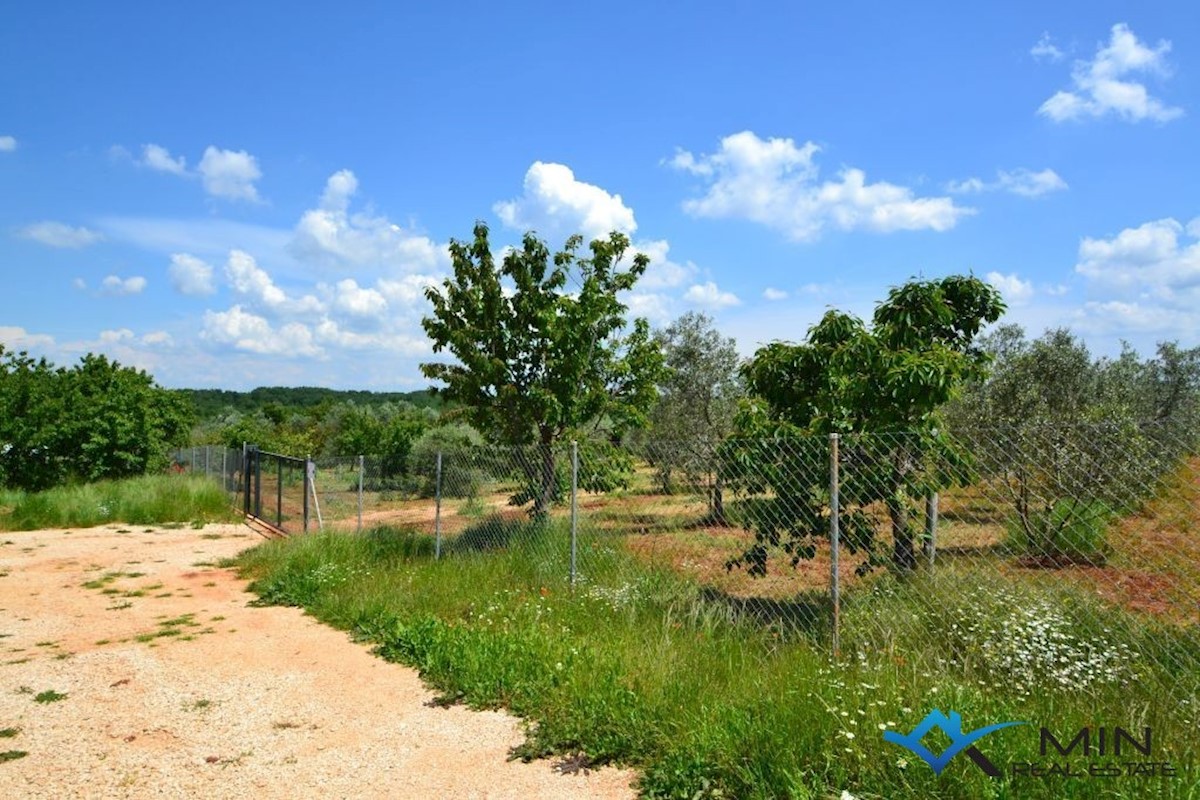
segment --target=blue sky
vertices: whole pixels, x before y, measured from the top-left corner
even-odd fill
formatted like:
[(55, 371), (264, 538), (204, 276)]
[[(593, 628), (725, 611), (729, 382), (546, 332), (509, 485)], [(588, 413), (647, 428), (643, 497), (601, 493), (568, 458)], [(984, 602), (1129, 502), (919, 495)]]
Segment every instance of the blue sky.
[(532, 227), (557, 246), (571, 232), (625, 231), (653, 265), (626, 302), (659, 326), (691, 308), (710, 313), (746, 354), (770, 339), (800, 339), (829, 305), (867, 315), (886, 290), (910, 277), (972, 272), (998, 285), (1010, 304), (1007, 319), (1037, 332), (1068, 325), (1100, 353), (1114, 354), (1125, 339), (1147, 354), (1160, 339), (1200, 345), (1200, 7), (1193, 3), (817, 4), (475, 4), (412, 10), (395, 3), (218, 3), (183, 5), (30, 3), (7, 8), (0, 41), (0, 343), (70, 363), (89, 349), (150, 370), (166, 386), (242, 388), (300, 384), (406, 390), (425, 386), (416, 365), (431, 355), (418, 321), (427, 310), (421, 289), (448, 273), (447, 243), (485, 219), (501, 246)]

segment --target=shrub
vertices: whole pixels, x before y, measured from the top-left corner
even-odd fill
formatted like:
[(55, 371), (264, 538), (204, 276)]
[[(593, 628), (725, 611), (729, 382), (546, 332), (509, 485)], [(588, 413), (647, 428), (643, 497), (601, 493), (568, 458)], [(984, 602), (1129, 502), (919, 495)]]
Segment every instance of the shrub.
[(1107, 531), (1116, 514), (1106, 503), (1097, 500), (1087, 501), (1065, 499), (1057, 501), (1049, 510), (1032, 511), (1022, 517), (1014, 517), (1008, 521), (1008, 544), (1013, 550), (1026, 559), (1053, 566), (1076, 564), (1104, 565), (1108, 554)]

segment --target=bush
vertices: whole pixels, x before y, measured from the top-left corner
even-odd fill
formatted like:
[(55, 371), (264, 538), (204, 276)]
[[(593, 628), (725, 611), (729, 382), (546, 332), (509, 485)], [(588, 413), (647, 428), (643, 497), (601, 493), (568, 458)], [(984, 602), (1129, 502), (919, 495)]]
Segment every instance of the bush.
[(1008, 545), (1025, 559), (1052, 566), (1079, 564), (1104, 565), (1109, 552), (1106, 532), (1117, 515), (1106, 503), (1097, 500), (1087, 501), (1065, 499), (1057, 501), (1050, 510), (1030, 511), (1023, 520), (1019, 515), (1008, 521)]
[(441, 451), (442, 459), (441, 493), (443, 497), (468, 498), (478, 494), (487, 477), (479, 462), (477, 449), (482, 443), (482, 437), (470, 426), (462, 424), (452, 424), (427, 430), (414, 441), (408, 455), (408, 471), (414, 490), (419, 496), (427, 498), (434, 496), (437, 490), (437, 455)]

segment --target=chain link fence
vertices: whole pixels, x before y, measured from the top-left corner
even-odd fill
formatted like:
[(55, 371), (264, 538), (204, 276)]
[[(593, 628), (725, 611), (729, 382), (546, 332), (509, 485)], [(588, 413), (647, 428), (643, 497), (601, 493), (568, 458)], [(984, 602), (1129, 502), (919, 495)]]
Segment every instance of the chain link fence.
[[(714, 442), (643, 442), (631, 447), (593, 440), (551, 448), (466, 446), (410, 455), (405, 461), (353, 455), (264, 468), (259, 492), (274, 499), (259, 516), (288, 530), (366, 531), (382, 527), (427, 540), (431, 558), (485, 557), (489, 551), (518, 549), (543, 577), (619, 602), (644, 587), (670, 581), (702, 595), (713, 608), (822, 643), (843, 658), (894, 658), (928, 670), (969, 663), (1004, 680), (1037, 676), (1074, 688), (1096, 687), (1154, 669), (1193, 702), (1200, 685), (1200, 462), (1195, 435), (1164, 426), (1107, 423), (1090, 425), (1034, 425), (947, 432), (859, 434)], [(198, 448), (176, 455), (181, 467), (219, 477), (236, 496), (241, 462), (220, 448)]]

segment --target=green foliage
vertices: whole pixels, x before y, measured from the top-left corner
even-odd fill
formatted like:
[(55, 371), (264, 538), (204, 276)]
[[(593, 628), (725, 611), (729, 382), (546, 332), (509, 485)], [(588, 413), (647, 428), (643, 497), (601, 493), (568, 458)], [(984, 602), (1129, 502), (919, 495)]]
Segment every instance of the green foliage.
[[(911, 730), (931, 708), (952, 708), (973, 724), (1012, 719), (1040, 722), (1067, 733), (1102, 720), (1136, 719), (1154, 729), (1156, 758), (1182, 766), (1178, 779), (1030, 780), (1020, 784), (1021, 798), (1189, 797), (1196, 781), (1183, 776), (1200, 751), (1194, 732), (1195, 713), (1177, 698), (1195, 696), (1200, 668), (1195, 636), (1105, 607), (1089, 592), (1061, 584), (1019, 583), (996, 573), (981, 584), (978, 572), (956, 570), (953, 561), (900, 582), (885, 575), (843, 610), (843, 661), (828, 659), (828, 630), (805, 616), (786, 626), (807, 597), (751, 609), (617, 552), (593, 562), (586, 581), (571, 591), (566, 583), (567, 530), (554, 519), (507, 525), (502, 541), (475, 539), (490, 549), (443, 550), (443, 560), (433, 561), (429, 537), (397, 530), (356, 536), (320, 534), (262, 545), (241, 555), (239, 564), (261, 597), (302, 606), (315, 617), (373, 644), (382, 657), (414, 666), (445, 702), (480, 708), (505, 707), (528, 720), (527, 740), (513, 752), (520, 757), (573, 756), (584, 764), (623, 763), (638, 769), (640, 795), (654, 798), (829, 797), (986, 797), (1004, 787), (964, 760), (939, 776), (882, 739), (881, 730)], [(1037, 728), (988, 740), (987, 755), (998, 764), (1037, 760)], [(611, 547), (611, 538), (583, 531), (581, 549)]]
[(442, 496), (456, 498), (476, 496), (487, 477), (484, 452), (476, 449), (482, 442), (480, 435), (470, 426), (459, 423), (428, 429), (415, 440), (407, 457), (407, 471), (418, 495), (422, 497), (433, 497), (437, 486), (437, 454), (442, 453)]
[(1104, 565), (1110, 550), (1107, 541), (1107, 530), (1118, 516), (1103, 500), (1081, 501), (1073, 499), (1060, 499), (1049, 509), (1037, 508), (1010, 519), (1007, 526), (1007, 545), (1025, 558), (1053, 566), (1064, 566), (1073, 564)]
[(1026, 555), (1058, 560), (1103, 561), (1106, 514), (1129, 515), (1152, 495), (1184, 454), (1195, 451), (1200, 430), (1200, 348), (1186, 351), (1171, 343), (1160, 344), (1156, 357), (1143, 361), (1127, 346), (1117, 359), (1094, 358), (1084, 343), (1064, 329), (1050, 330), (1036, 340), (1027, 341), (1020, 326), (1003, 326), (980, 342), (995, 355), (995, 365), (987, 380), (977, 380), (946, 411), (947, 426), (975, 452), (979, 475), (1006, 489), (1016, 517), (1011, 538)]
[(473, 242), (451, 241), (453, 277), (426, 291), (434, 312), (422, 322), (436, 353), (448, 350), (458, 363), (435, 362), (421, 365), (424, 375), (445, 385), (440, 391), (450, 401), (462, 404), (464, 416), (493, 442), (512, 445), (536, 444), (543, 448), (542, 460), (529, 468), (540, 489), (534, 499), (533, 514), (545, 513), (555, 493), (554, 445), (568, 433), (603, 420), (616, 434), (641, 421), (652, 403), (662, 358), (650, 339), (648, 323), (639, 318), (626, 336), (626, 308), (616, 296), (631, 289), (649, 264), (647, 257), (638, 253), (627, 270), (619, 267), (630, 242), (619, 232), (590, 243), (590, 258), (577, 257), (582, 237), (570, 236), (563, 249), (552, 255), (544, 243), (531, 233), (496, 266), (492, 253), (486, 224), (476, 223)]
[(219, 485), (202, 476), (168, 475), (149, 475), (126, 479), (58, 487), (38, 492), (11, 491), (0, 494), (0, 530), (31, 530), (55, 527), (88, 527), (116, 522), (145, 525), (172, 522), (205, 521), (232, 521), (234, 517), (227, 495)]
[(70, 369), (56, 368), (44, 359), (34, 360), (25, 353), (13, 353), (0, 346), (0, 485), (36, 491), (72, 481), (87, 481), (127, 477), (167, 467), (167, 450), (186, 444), (192, 416), (186, 400), (178, 393), (157, 387), (149, 374), (89, 353)]
[(711, 317), (689, 311), (654, 336), (654, 342), (663, 351), (665, 370), (658, 384), (659, 397), (650, 414), (650, 426), (645, 435), (647, 459), (654, 465), (659, 484), (665, 493), (672, 492), (675, 474), (680, 473), (692, 485), (711, 479), (709, 495), (709, 514), (714, 521), (724, 521), (724, 509), (720, 474), (714, 475), (717, 447), (731, 433), (739, 399), (744, 393), (738, 370), (739, 361), (735, 340), (723, 337), (714, 327)]
[(428, 390), (408, 392), (375, 392), (359, 390), (338, 390), (316, 387), (260, 387), (248, 392), (213, 389), (184, 389), (179, 392), (190, 399), (201, 422), (208, 422), (233, 415), (254, 415), (271, 403), (296, 412), (317, 407), (348, 404), (360, 407), (373, 407), (391, 404), (401, 404), (424, 409), (438, 409), (441, 404), (439, 398)]
[[(937, 280), (913, 281), (891, 290), (875, 311), (871, 328), (851, 314), (832, 310), (810, 329), (805, 343), (774, 342), (760, 349), (742, 371), (750, 397), (737, 417), (738, 433), (748, 440), (734, 440), (724, 449), (731, 480), (765, 482), (777, 497), (768, 523), (756, 526), (757, 544), (729, 565), (747, 566), (752, 574), (764, 574), (770, 550), (780, 546), (794, 560), (809, 558), (827, 529), (827, 470), (807, 468), (803, 463), (828, 463), (825, 439), (830, 433), (886, 434), (857, 440), (845, 454), (855, 462), (843, 492), (848, 545), (871, 552), (870, 564), (883, 563), (865, 507), (880, 500), (887, 507), (893, 540), (892, 565), (910, 571), (916, 564), (913, 529), (909, 521), (913, 501), (944, 477), (927, 469), (931, 456), (961, 462), (948, 438), (937, 433), (939, 410), (965, 382), (984, 376), (988, 357), (974, 342), (984, 324), (997, 320), (1005, 308), (997, 291), (976, 277), (951, 276)], [(791, 460), (779, 439), (793, 439), (805, 457)]]

